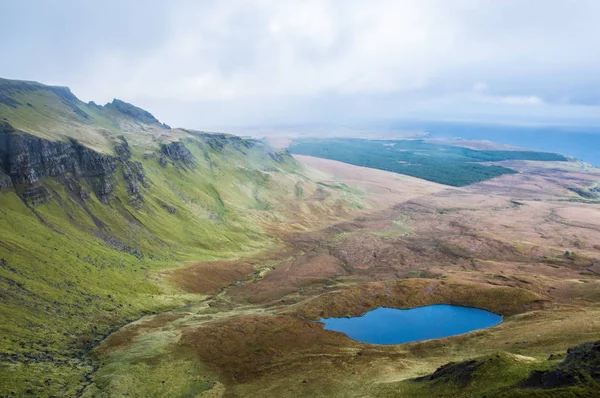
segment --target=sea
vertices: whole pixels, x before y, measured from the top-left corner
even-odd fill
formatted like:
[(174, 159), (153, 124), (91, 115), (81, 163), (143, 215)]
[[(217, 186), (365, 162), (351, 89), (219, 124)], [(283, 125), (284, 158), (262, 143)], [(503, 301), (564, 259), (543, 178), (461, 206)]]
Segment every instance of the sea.
[(492, 125), (464, 123), (428, 122), (399, 122), (390, 127), (400, 130), (416, 130), (429, 132), (431, 138), (459, 138), (471, 140), (486, 140), (502, 144), (541, 151), (554, 152), (582, 160), (600, 168), (600, 126), (581, 127), (569, 126), (526, 126)]

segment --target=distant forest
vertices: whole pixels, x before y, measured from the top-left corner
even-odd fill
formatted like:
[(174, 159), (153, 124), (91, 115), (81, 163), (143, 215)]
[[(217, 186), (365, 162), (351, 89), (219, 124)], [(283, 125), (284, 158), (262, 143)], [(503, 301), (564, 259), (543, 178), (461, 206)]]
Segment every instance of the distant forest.
[(533, 151), (477, 150), (462, 147), (429, 143), (419, 140), (385, 140), (345, 139), (305, 139), (294, 142), (289, 149), (291, 153), (300, 154), (335, 160), (351, 164), (399, 173), (442, 184), (459, 187), (491, 179), (504, 174), (513, 174), (517, 171), (501, 166), (480, 164), (480, 162), (494, 162), (506, 160), (565, 161), (568, 159), (559, 154)]

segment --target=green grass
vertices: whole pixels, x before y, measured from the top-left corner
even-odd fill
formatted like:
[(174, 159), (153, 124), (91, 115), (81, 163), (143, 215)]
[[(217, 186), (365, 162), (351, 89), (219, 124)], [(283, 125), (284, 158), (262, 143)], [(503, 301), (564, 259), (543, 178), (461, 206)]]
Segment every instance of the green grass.
[[(419, 379), (412, 379), (394, 383), (383, 384), (377, 390), (375, 395), (385, 397), (399, 396), (416, 397), (471, 397), (475, 398), (492, 397), (582, 397), (593, 396), (597, 392), (598, 384), (592, 380), (572, 386), (547, 389), (532, 387), (524, 388), (523, 384), (534, 371), (546, 371), (556, 369), (562, 359), (552, 360), (531, 358), (504, 352), (499, 352), (449, 366), (444, 374), (439, 373), (438, 378), (435, 374)], [(470, 369), (464, 365), (471, 365)]]
[(459, 367), (449, 370), (447, 374), (431, 380), (422, 380), (418, 381), (413, 379), (391, 384), (384, 385), (379, 392), (379, 396), (440, 397), (485, 397), (500, 396), (507, 388), (524, 382), (533, 370), (547, 370), (556, 362), (544, 361), (502, 352), (498, 353), (476, 358), (471, 363), (476, 370), (463, 369)]
[(115, 351), (108, 356), (104, 364), (94, 376), (94, 384), (84, 392), (83, 397), (104, 396), (120, 396), (127, 395), (145, 397), (163, 397), (167, 396), (184, 397), (188, 396), (193, 397), (205, 391), (211, 390), (216, 385), (216, 378), (208, 371), (200, 372), (204, 366), (187, 353), (182, 350), (172, 341), (177, 339), (177, 334), (170, 330), (165, 330), (145, 334), (137, 338), (133, 347), (128, 350)]
[[(180, 130), (168, 130), (156, 125), (145, 125), (112, 107), (101, 107), (83, 102), (63, 89), (32, 82), (9, 80), (0, 78), (0, 121), (7, 122), (16, 129), (49, 140), (64, 140), (71, 137), (88, 147), (103, 153), (113, 153), (112, 141), (118, 136), (124, 135), (132, 146), (149, 149), (156, 149), (165, 137), (186, 137), (190, 135)], [(7, 97), (12, 101), (12, 106), (1, 100)]]
[(385, 170), (420, 178), (430, 181), (453, 186), (463, 186), (491, 179), (506, 174), (513, 174), (517, 171), (501, 166), (480, 164), (484, 162), (495, 162), (507, 160), (567, 161), (565, 157), (558, 154), (528, 151), (510, 151), (476, 150), (454, 146), (433, 144), (418, 140), (404, 140), (386, 141), (355, 139), (305, 139), (294, 142), (290, 149), (292, 153), (307, 155), (336, 160), (355, 165)]

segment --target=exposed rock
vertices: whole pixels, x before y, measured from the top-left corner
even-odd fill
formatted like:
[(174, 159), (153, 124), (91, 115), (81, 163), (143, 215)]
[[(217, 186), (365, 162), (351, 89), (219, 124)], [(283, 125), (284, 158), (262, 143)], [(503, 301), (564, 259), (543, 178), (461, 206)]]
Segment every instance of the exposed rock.
[(90, 198), (90, 193), (86, 190), (84, 186), (82, 186), (78, 180), (72, 176), (68, 175), (60, 176), (60, 182), (67, 187), (67, 189), (76, 195), (81, 199), (86, 200)]
[[(1, 156), (1, 151), (0, 153), (0, 190), (6, 189), (12, 187), (12, 182), (9, 175), (4, 172), (4, 156)], [(0, 128), (1, 130), (2, 126), (0, 123)]]
[(85, 178), (91, 185), (93, 191), (99, 200), (103, 203), (108, 203), (112, 198), (112, 193), (116, 185), (116, 180), (114, 173), (119, 164), (118, 159), (110, 156), (98, 153), (79, 144), (75, 143), (77, 154), (78, 163), (81, 169), (81, 177)]
[(62, 142), (54, 142), (45, 140), (25, 134), (18, 133), (9, 125), (5, 123), (0, 128), (0, 155), (3, 159), (2, 166), (5, 172), (10, 176), (14, 183), (21, 184), (33, 184), (39, 181), (39, 178), (47, 176), (55, 176), (74, 171), (76, 167), (73, 144)]
[(417, 378), (414, 380), (418, 382), (423, 381), (434, 381), (446, 383), (448, 382), (452, 382), (462, 387), (467, 386), (472, 379), (474, 374), (483, 364), (483, 362), (475, 360), (468, 361), (459, 363), (451, 362), (438, 368), (433, 374), (426, 376)]
[(227, 141), (224, 137), (225, 136), (220, 134), (218, 135), (213, 135), (209, 136), (206, 140), (207, 144), (213, 149), (216, 150), (220, 150), (224, 149), (225, 145), (226, 145)]
[(166, 157), (161, 155), (159, 159), (159, 163), (162, 168), (166, 167), (168, 163)]
[(22, 197), (29, 203), (35, 206), (38, 206), (45, 203), (49, 202), (52, 198), (52, 196), (44, 186), (40, 184), (34, 184), (22, 192)]
[(175, 214), (177, 211), (177, 209), (173, 206), (161, 200), (157, 201), (160, 205), (162, 207), (166, 210), (171, 214)]
[(578, 346), (568, 349), (566, 359), (558, 365), (555, 369), (547, 371), (534, 371), (527, 380), (523, 383), (522, 388), (542, 388), (547, 389), (572, 386), (585, 383), (591, 378), (597, 382), (600, 382), (600, 341), (594, 342), (587, 342)]
[(143, 196), (139, 193), (137, 194), (131, 195), (128, 200), (129, 204), (133, 206), (136, 210), (138, 210), (142, 208), (145, 202)]
[(0, 163), (0, 190), (7, 189), (12, 187), (12, 183), (10, 177), (1, 170), (2, 167)]
[[(163, 144), (161, 148), (161, 154), (167, 157), (176, 162), (180, 162), (186, 165), (190, 166), (194, 166), (194, 157), (184, 144), (180, 141), (176, 141), (168, 144)], [(165, 167), (166, 165), (161, 161), (161, 166)]]
[(269, 157), (273, 160), (278, 163), (283, 163), (287, 160), (285, 159), (291, 156), (287, 151), (270, 151), (272, 152), (268, 152)]
[(131, 117), (135, 120), (141, 123), (148, 124), (157, 125), (166, 129), (170, 129), (170, 127), (164, 124), (159, 122), (151, 113), (145, 110), (123, 101), (116, 99), (115, 98), (112, 102), (105, 105), (105, 108), (112, 108), (126, 115)]
[(123, 174), (125, 181), (128, 193), (131, 195), (140, 194), (140, 185), (145, 186), (145, 173), (142, 165), (140, 162), (128, 161), (124, 161), (123, 164)]
[(120, 136), (119, 139), (120, 141), (114, 144), (114, 148), (117, 155), (121, 161), (126, 161), (130, 159), (131, 157), (131, 153), (128, 142), (126, 140), (123, 136)]
[(145, 174), (141, 163), (130, 161), (131, 155), (127, 141), (123, 138), (115, 145), (116, 157), (96, 152), (84, 146), (73, 140), (68, 142), (46, 140), (16, 131), (6, 123), (2, 123), (0, 127), (0, 187), (7, 187), (7, 175), (14, 184), (23, 184), (22, 197), (34, 204), (39, 204), (51, 199), (51, 195), (39, 184), (40, 178), (47, 177), (71, 176), (62, 180), (72, 192), (77, 193), (82, 199), (87, 199), (90, 195), (79, 181), (83, 180), (89, 184), (97, 197), (103, 204), (110, 201), (117, 181), (114, 174), (119, 164), (123, 164), (123, 171), (129, 195), (140, 195), (140, 185), (145, 185)]

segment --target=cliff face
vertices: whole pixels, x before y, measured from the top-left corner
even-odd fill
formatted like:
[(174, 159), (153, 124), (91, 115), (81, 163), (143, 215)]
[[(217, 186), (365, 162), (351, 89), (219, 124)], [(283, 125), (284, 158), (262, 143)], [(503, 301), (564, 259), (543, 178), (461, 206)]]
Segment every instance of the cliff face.
[[(121, 166), (124, 181), (132, 203), (139, 207), (143, 202), (141, 188), (146, 186), (145, 173), (142, 163), (131, 160), (131, 153), (128, 142), (122, 136), (114, 146), (116, 157), (102, 154), (85, 147), (74, 140), (67, 142), (49, 141), (20, 132), (5, 123), (0, 126), (0, 189), (15, 188), (18, 194), (30, 204), (37, 205), (47, 202), (52, 199), (50, 192), (42, 185), (41, 178), (54, 177), (66, 185), (69, 190), (84, 200), (89, 199), (88, 189), (92, 191), (102, 203), (109, 203), (118, 180), (116, 174), (117, 170)], [(175, 142), (163, 148), (163, 153), (174, 161), (180, 161), (189, 165), (193, 164), (193, 156), (181, 142)]]
[(188, 166), (194, 166), (194, 161), (193, 156), (189, 150), (185, 146), (182, 142), (171, 142), (173, 143), (166, 144), (161, 147), (161, 156), (159, 162), (162, 167), (166, 167), (167, 163), (166, 157), (175, 162), (179, 161)]
[(2, 167), (1, 162), (0, 164), (0, 190), (10, 188), (12, 185), (12, 183), (9, 176), (4, 173), (1, 169)]

